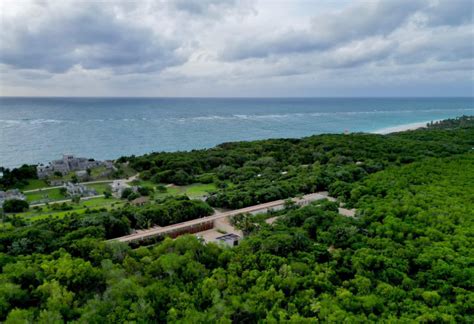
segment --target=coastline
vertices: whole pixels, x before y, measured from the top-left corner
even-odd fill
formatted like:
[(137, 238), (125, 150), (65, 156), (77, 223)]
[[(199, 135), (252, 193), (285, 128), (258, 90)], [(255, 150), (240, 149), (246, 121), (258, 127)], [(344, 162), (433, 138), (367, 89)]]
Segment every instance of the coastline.
[(393, 133), (406, 131), (419, 129), (422, 128), (426, 128), (426, 125), (432, 122), (434, 123), (439, 121), (441, 120), (432, 120), (428, 121), (420, 122), (404, 124), (388, 127), (382, 128), (369, 132), (370, 133), (377, 134), (381, 134), (383, 135)]
[(29, 164), (46, 163), (66, 152), (79, 156), (93, 157), (98, 160), (115, 159), (124, 155), (142, 155), (151, 152), (170, 152), (212, 148), (224, 142), (252, 141), (274, 138), (300, 138), (313, 135), (349, 132), (377, 132), (386, 127), (407, 123), (450, 118), (474, 114), (474, 102), (468, 98), (407, 98), (403, 99), (389, 98), (346, 98), (248, 99), (244, 100), (224, 99), (107, 99), (81, 99), (77, 98), (47, 99), (10, 98), (2, 101), (0, 112), (0, 165), (8, 168), (19, 166), (20, 162)]

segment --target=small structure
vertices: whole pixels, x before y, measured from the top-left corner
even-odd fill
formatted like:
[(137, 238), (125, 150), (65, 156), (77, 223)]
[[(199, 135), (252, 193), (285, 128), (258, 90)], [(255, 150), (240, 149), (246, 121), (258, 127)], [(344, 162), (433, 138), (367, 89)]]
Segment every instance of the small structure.
[(222, 236), (216, 238), (216, 241), (220, 243), (226, 244), (231, 247), (237, 246), (240, 240), (241, 239), (239, 235), (231, 233), (230, 234), (226, 234)]
[(149, 201), (149, 197), (142, 196), (144, 197), (139, 197), (135, 199), (130, 202), (133, 205), (138, 206), (142, 206), (148, 202)]
[(10, 189), (12, 190), (4, 191), (0, 191), (0, 206), (3, 205), (4, 202), (8, 200), (14, 200), (12, 199), (21, 200), (26, 200), (26, 196), (21, 193), (20, 190), (16, 189)]
[(102, 162), (104, 166), (108, 169), (116, 170), (114, 169), (116, 169), (112, 160), (106, 160)]
[(126, 188), (130, 188), (130, 185), (127, 184), (126, 181), (122, 180), (114, 180), (110, 186), (111, 186), (111, 190), (114, 197), (120, 198), (121, 197), (123, 192)]
[(64, 185), (64, 181), (62, 180), (50, 180), (49, 183), (49, 185), (54, 186), (60, 186)]
[(97, 194), (96, 190), (87, 187), (81, 184), (75, 184), (71, 182), (67, 182), (64, 186), (66, 188), (68, 196), (73, 196), (88, 197), (92, 196), (97, 195)]
[(86, 170), (79, 170), (81, 171), (76, 171), (76, 176), (79, 181), (85, 181), (89, 179), (89, 175), (88, 175)]

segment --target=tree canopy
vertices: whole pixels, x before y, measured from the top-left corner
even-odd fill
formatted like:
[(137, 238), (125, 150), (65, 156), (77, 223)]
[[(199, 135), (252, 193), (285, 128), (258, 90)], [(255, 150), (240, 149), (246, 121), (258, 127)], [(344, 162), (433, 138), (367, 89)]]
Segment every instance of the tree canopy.
[[(9, 323), (103, 322), (108, 323), (135, 322), (231, 323), (286, 322), (333, 322), (472, 323), (474, 319), (474, 254), (473, 250), (474, 216), (474, 128), (464, 122), (461, 128), (450, 122), (425, 129), (388, 135), (323, 135), (300, 140), (277, 140), (224, 144), (212, 150), (159, 154), (128, 158), (131, 164), (151, 178), (162, 172), (173, 172), (178, 166), (193, 179), (204, 175), (226, 184), (207, 200), (216, 205), (241, 206), (308, 191), (326, 189), (338, 196), (338, 202), (318, 201), (301, 208), (288, 204), (286, 208), (271, 215), (279, 218), (272, 224), (265, 223), (266, 215), (242, 216), (234, 222), (245, 228), (247, 235), (238, 247), (228, 248), (211, 243), (205, 244), (193, 235), (168, 238), (149, 246), (134, 247), (108, 239), (128, 234), (132, 229), (173, 223), (210, 214), (212, 210), (207, 203), (182, 197), (170, 198), (142, 206), (128, 206), (112, 211), (105, 210), (61, 218), (49, 218), (31, 222), (13, 216), (9, 226), (4, 226), (0, 232), (0, 320)], [(338, 213), (339, 202), (357, 209), (356, 217), (346, 217)]]

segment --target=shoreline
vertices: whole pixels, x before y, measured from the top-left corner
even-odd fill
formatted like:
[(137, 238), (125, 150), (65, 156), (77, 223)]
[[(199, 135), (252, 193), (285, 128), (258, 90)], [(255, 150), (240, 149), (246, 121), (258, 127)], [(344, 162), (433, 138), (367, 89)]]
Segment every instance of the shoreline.
[(419, 129), (422, 128), (426, 128), (428, 124), (432, 122), (434, 123), (439, 121), (441, 120), (432, 120), (428, 121), (420, 122), (413, 123), (403, 124), (395, 126), (386, 127), (378, 129), (368, 132), (369, 133), (376, 134), (380, 134), (384, 135), (392, 133), (400, 132)]
[[(394, 126), (379, 128), (374, 130), (356, 131), (355, 133), (377, 134), (382, 135), (386, 135), (392, 133), (415, 130), (417, 129), (426, 128), (428, 123), (434, 122), (432, 123), (440, 122), (446, 119), (436, 119), (434, 120), (430, 120), (422, 122), (409, 123), (405, 124), (401, 124)], [(0, 164), (0, 167), (11, 169), (20, 167), (22, 164), (35, 165), (41, 163), (30, 163), (26, 162), (21, 164), (15, 165), (4, 165)], [(307, 136), (329, 134), (341, 134), (341, 132), (329, 132), (325, 133), (319, 133)], [(143, 153), (143, 155), (154, 153), (159, 151), (150, 151), (152, 152)], [(278, 139), (278, 137), (270, 137), (269, 139)], [(211, 146), (213, 147), (222, 144), (222, 143)], [(165, 152), (177, 152), (175, 151), (162, 151)], [(308, 136), (296, 137), (299, 138), (307, 137)], [(113, 158), (114, 161), (119, 158)], [(184, 151), (190, 151), (189, 149)], [(48, 163), (47, 161), (42, 163)]]

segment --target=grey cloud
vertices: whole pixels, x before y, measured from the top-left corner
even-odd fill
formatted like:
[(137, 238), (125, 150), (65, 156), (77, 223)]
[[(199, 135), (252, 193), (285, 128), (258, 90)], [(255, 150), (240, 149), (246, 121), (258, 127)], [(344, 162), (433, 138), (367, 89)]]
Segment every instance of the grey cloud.
[(217, 11), (222, 11), (223, 9), (227, 9), (234, 8), (236, 4), (236, 0), (176, 0), (169, 2), (169, 5), (180, 11), (186, 12), (186, 13), (194, 15), (209, 15), (210, 12)]
[(306, 52), (327, 50), (350, 41), (376, 36), (386, 37), (407, 23), (416, 13), (423, 13), (429, 26), (448, 25), (460, 25), (465, 23), (472, 22), (472, 2), (460, 0), (451, 1), (405, 0), (381, 0), (377, 1), (366, 1), (357, 3), (339, 12), (313, 18), (310, 28), (300, 30), (289, 30), (270, 35), (258, 35), (251, 38), (244, 38), (231, 41), (221, 53), (221, 58), (226, 61), (241, 60), (251, 58), (261, 58), (271, 56), (299, 52)]
[(244, 39), (227, 45), (220, 57), (228, 61), (248, 59), (249, 58), (262, 58), (273, 55), (285, 54), (299, 52), (305, 52), (328, 47), (327, 41), (318, 38), (307, 31), (299, 31), (291, 30), (276, 35), (255, 37), (251, 39)]
[(365, 40), (351, 43), (348, 46), (336, 49), (325, 54), (326, 57), (323, 61), (322, 66), (326, 68), (334, 68), (338, 69), (347, 68), (354, 68), (365, 64), (379, 61), (388, 58), (398, 47), (398, 43), (393, 41), (389, 41), (381, 38), (377, 39), (370, 38)]
[(313, 19), (313, 23), (312, 30), (315, 34), (322, 33), (323, 37), (327, 39), (328, 44), (333, 45), (341, 42), (374, 36), (386, 36), (405, 23), (414, 12), (422, 7), (422, 1), (418, 0), (383, 0), (381, 1), (371, 1), (358, 3), (341, 12)]
[(412, 39), (405, 41), (393, 55), (394, 60), (400, 64), (416, 64), (430, 59), (442, 62), (452, 62), (460, 60), (469, 59), (474, 57), (474, 29), (470, 26), (456, 28), (439, 28), (432, 30), (428, 33), (420, 35), (413, 35)]
[(132, 25), (117, 18), (112, 11), (98, 6), (83, 5), (75, 7), (70, 13), (53, 17), (32, 17), (34, 24), (25, 20), (24, 25), (9, 29), (7, 25), (7, 32), (12, 34), (9, 41), (3, 41), (0, 45), (0, 62), (21, 69), (41, 69), (56, 73), (65, 71), (77, 64), (87, 69), (110, 68), (116, 68), (122, 71), (137, 69), (141, 72), (154, 71), (170, 66), (182, 63), (184, 59), (175, 51), (180, 47), (178, 42), (158, 36), (152, 30)]
[[(392, 78), (409, 88), (414, 79), (421, 84), (446, 82), (446, 76), (455, 76), (462, 89), (472, 82), (473, 39), (472, 2), (467, 0), (440, 1), (436, 0), (364, 0), (350, 2), (333, 12), (334, 6), (322, 3), (315, 6), (304, 0), (295, 2), (296, 10), (285, 11), (290, 5), (277, 2), (255, 4), (262, 13), (253, 15), (252, 1), (198, 0), (189, 1), (143, 0), (138, 1), (116, 0), (101, 2), (41, 0), (32, 9), (27, 6), (35, 1), (24, 2), (9, 15), (2, 15), (0, 22), (0, 69), (4, 93), (28, 93), (42, 94), (41, 89), (57, 95), (56, 90), (75, 95), (80, 93), (86, 95), (224, 95), (218, 91), (223, 89), (230, 95), (271, 94), (272, 86), (279, 85), (273, 94), (299, 94), (302, 88), (313, 89), (313, 84), (323, 85), (338, 94), (363, 83), (382, 87)], [(326, 14), (315, 17), (301, 11), (315, 7)], [(273, 19), (269, 10), (274, 10), (281, 20)]]
[(443, 1), (437, 0), (431, 5), (427, 7), (425, 11), (428, 18), (428, 23), (433, 26), (448, 25), (454, 26), (467, 23), (472, 23), (474, 18), (474, 2), (471, 0), (459, 0)]
[(420, 0), (385, 0), (383, 1), (358, 3), (339, 12), (314, 18), (310, 27), (305, 30), (295, 30), (287, 31), (265, 38), (265, 36), (254, 39), (244, 39), (228, 46), (221, 55), (224, 60), (239, 60), (254, 57), (264, 57), (277, 54), (323, 50), (333, 47), (343, 42), (372, 36), (389, 34), (407, 20), (410, 15), (422, 5)]

